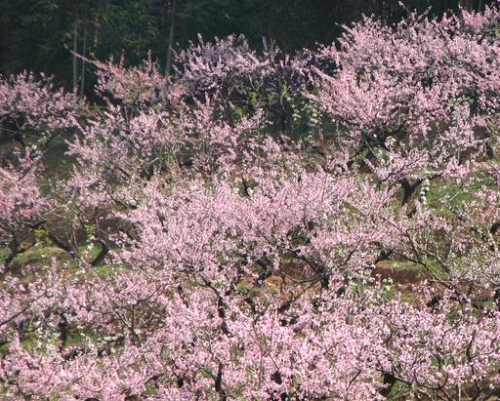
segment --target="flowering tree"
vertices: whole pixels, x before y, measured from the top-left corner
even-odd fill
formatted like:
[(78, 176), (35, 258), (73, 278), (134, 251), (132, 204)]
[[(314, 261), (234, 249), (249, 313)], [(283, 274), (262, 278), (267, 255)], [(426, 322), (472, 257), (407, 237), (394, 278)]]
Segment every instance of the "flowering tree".
[[(0, 77), (0, 121), (1, 143), (8, 143), (13, 138), (16, 145), (8, 147), (11, 152), (4, 152), (0, 157), (0, 186), (1, 190), (0, 201), (2, 214), (0, 226), (0, 235), (10, 251), (4, 262), (7, 268), (14, 258), (33, 242), (33, 233), (45, 231), (45, 224), (48, 214), (56, 205), (53, 199), (44, 196), (40, 188), (45, 168), (45, 155), (53, 140), (59, 138), (67, 139), (78, 125), (77, 118), (85, 118), (86, 106), (61, 89), (56, 89), (51, 79), (41, 75), (38, 79), (33, 75), (26, 72), (15, 76)], [(69, 250), (53, 233), (49, 233), (53, 240), (65, 249)]]
[(339, 66), (337, 73), (330, 77), (317, 69), (322, 89), (317, 98), (329, 116), (349, 132), (343, 137), (354, 161), (362, 159), (384, 180), (403, 181), (403, 186), (418, 187), (409, 181), (406, 167), (411, 165), (414, 174), (416, 164), (422, 167), (419, 182), (423, 179), (423, 170), (428, 170), (427, 176), (454, 175), (467, 170), (469, 161), (480, 155), (484, 148), (495, 146), (494, 133), (488, 127), (498, 114), (498, 40), (490, 34), (499, 22), (496, 9), (487, 9), (484, 15), (462, 12), (462, 18), (445, 16), (441, 21), (431, 21), (416, 14), (394, 27), (383, 26), (380, 22), (369, 18), (347, 30), (340, 42), (340, 51), (334, 45), (321, 50), (323, 55), (334, 60)]
[(38, 80), (33, 74), (26, 72), (15, 76), (7, 77), (0, 77), (0, 121), (3, 141), (6, 137), (12, 137), (24, 147), (28, 145), (45, 144), (53, 138), (57, 133), (74, 127), (74, 123), (70, 116), (77, 112), (81, 112), (81, 106), (74, 97), (56, 89), (52, 80), (42, 75)]
[[(315, 125), (316, 107), (304, 98), (304, 94), (312, 88), (312, 72), (311, 67), (316, 61), (317, 55), (306, 50), (297, 53), (292, 56), (285, 53), (275, 45), (263, 40), (261, 53), (252, 50), (244, 36), (231, 36), (224, 40), (216, 39), (214, 43), (206, 42), (200, 37), (198, 43), (193, 43), (177, 55), (177, 62), (175, 86), (182, 88), (187, 98), (195, 98), (203, 100), (207, 94), (223, 108), (227, 117), (237, 118), (260, 110), (264, 111), (268, 126), (273, 131), (292, 137), (304, 134), (305, 129)], [(327, 58), (322, 58), (324, 68), (329, 65)], [(301, 119), (301, 114), (305, 114), (309, 118)]]
[(40, 161), (33, 157), (32, 159), (29, 154), (24, 157), (18, 157), (14, 164), (8, 164), (4, 167), (0, 167), (0, 237), (3, 243), (9, 249), (9, 253), (3, 262), (4, 268), (9, 266), (15, 256), (24, 251), (26, 247), (22, 244), (23, 232), (33, 230), (40, 227), (44, 220), (44, 216), (50, 209), (52, 205), (51, 201), (43, 196), (39, 189), (37, 182), (37, 171)]

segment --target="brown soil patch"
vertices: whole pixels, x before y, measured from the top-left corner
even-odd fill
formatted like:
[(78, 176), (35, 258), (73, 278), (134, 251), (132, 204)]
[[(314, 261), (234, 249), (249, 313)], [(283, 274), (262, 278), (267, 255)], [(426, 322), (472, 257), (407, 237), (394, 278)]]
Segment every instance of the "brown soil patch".
[(371, 273), (372, 278), (379, 282), (390, 279), (395, 284), (417, 284), (421, 283), (425, 279), (420, 272), (414, 269), (405, 269), (398, 267), (399, 268), (394, 267), (396, 262), (388, 260), (378, 261)]

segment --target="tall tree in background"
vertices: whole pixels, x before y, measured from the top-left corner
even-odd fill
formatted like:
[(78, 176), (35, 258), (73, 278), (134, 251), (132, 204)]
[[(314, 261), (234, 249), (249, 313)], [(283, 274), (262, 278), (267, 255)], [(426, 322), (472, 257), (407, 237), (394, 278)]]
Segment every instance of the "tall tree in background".
[(177, 0), (168, 0), (167, 3), (167, 11), (169, 19), (169, 26), (170, 24), (169, 30), (167, 46), (167, 53), (165, 71), (166, 75), (170, 74), (172, 66), (173, 54), (173, 50), (175, 34), (175, 28), (176, 10)]

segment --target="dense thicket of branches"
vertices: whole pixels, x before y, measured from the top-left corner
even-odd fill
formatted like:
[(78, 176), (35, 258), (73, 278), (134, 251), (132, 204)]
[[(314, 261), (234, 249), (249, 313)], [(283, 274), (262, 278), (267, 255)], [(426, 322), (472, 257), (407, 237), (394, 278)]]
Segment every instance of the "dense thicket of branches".
[[(96, 71), (98, 106), (57, 88), (52, 79), (27, 73), (0, 77), (0, 118), (8, 131), (11, 150), (0, 158), (0, 397), (8, 400), (109, 401), (211, 400), (279, 401), (288, 400), (487, 400), (500, 395), (500, 166), (500, 8), (488, 7), (481, 13), (463, 11), (436, 19), (414, 12), (393, 26), (370, 16), (345, 27), (338, 42), (290, 54), (267, 42), (256, 51), (244, 37), (236, 35), (210, 41), (200, 38), (175, 55), (172, 75), (165, 75), (151, 57), (137, 67), (86, 59)], [(66, 151), (56, 178), (46, 172), (49, 144), (64, 141)], [(411, 280), (395, 280), (404, 272), (412, 272)], [(381, 261), (390, 266), (380, 278)]]

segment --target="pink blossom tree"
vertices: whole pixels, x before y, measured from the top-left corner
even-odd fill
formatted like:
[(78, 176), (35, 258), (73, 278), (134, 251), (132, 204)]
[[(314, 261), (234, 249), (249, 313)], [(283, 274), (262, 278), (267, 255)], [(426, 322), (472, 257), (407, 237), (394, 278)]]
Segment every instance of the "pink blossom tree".
[(17, 160), (13, 163), (4, 162), (5, 166), (0, 168), (0, 237), (9, 250), (9, 254), (3, 262), (4, 268), (8, 268), (14, 257), (26, 249), (22, 246), (23, 231), (29, 231), (38, 228), (44, 221), (44, 215), (53, 207), (53, 202), (41, 193), (38, 183), (38, 173), (40, 160), (28, 154), (23, 157), (18, 155)]
[(24, 147), (31, 145), (43, 145), (52, 139), (57, 133), (75, 127), (72, 117), (77, 112), (81, 112), (82, 105), (71, 95), (67, 94), (61, 89), (57, 90), (51, 79), (43, 75), (37, 78), (32, 74), (25, 72), (18, 75), (7, 77), (0, 76), (0, 123), (4, 141), (6, 137), (12, 137)]
[[(363, 162), (384, 181), (400, 182), (405, 190), (404, 202), (425, 178), (463, 174), (470, 168), (469, 162), (480, 156), (486, 150), (493, 151), (495, 133), (488, 129), (490, 119), (494, 121), (498, 112), (498, 41), (489, 35), (498, 22), (498, 10), (488, 7), (483, 15), (463, 11), (462, 16), (445, 16), (441, 21), (431, 20), (416, 14), (394, 27), (383, 26), (379, 21), (368, 18), (347, 30), (340, 41), (340, 50), (333, 46), (322, 48), (321, 54), (337, 63), (338, 71), (330, 76), (316, 69), (321, 89), (316, 97), (328, 115), (344, 130), (341, 140), (350, 154), (352, 163)], [(407, 166), (413, 166), (411, 178)]]

